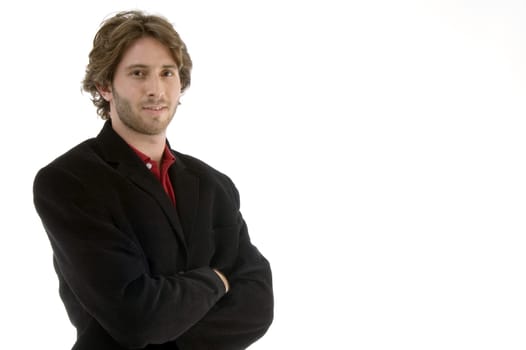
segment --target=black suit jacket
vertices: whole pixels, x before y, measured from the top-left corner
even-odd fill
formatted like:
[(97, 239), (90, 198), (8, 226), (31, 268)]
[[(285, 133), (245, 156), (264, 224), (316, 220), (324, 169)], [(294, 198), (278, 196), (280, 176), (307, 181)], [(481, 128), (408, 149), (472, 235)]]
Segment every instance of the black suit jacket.
[[(161, 184), (128, 145), (113, 130), (107, 121), (99, 135), (78, 145), (40, 170), (34, 181), (34, 203), (51, 243), (55, 267), (59, 280), (60, 294), (72, 323), (77, 328), (78, 336), (74, 349), (91, 350), (138, 348), (151, 349), (244, 349), (264, 334), (273, 321), (273, 297), (270, 264), (251, 243), (245, 223), (239, 211), (239, 195), (234, 185), (228, 177), (196, 159), (173, 151), (176, 160), (169, 173), (176, 195), (176, 207), (172, 204)], [(225, 274), (231, 285), (231, 291), (225, 295), (224, 285), (211, 268), (217, 268)]]

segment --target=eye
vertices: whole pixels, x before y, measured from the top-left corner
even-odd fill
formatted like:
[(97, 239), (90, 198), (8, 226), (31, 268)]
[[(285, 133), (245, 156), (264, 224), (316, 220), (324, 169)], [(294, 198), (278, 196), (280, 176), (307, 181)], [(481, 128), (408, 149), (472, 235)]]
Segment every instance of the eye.
[(175, 75), (175, 73), (171, 70), (167, 70), (163, 71), (162, 75), (165, 77), (171, 77)]
[(130, 73), (131, 76), (134, 77), (139, 78), (143, 78), (145, 76), (145, 72), (142, 70), (132, 70)]

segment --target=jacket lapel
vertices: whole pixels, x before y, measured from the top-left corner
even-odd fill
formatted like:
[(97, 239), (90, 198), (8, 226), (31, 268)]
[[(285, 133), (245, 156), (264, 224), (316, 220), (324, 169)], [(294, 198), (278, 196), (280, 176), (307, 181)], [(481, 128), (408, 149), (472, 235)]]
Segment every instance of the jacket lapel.
[[(186, 254), (187, 248), (183, 227), (178, 217), (176, 209), (164, 190), (161, 183), (153, 176), (140, 159), (120, 136), (114, 132), (109, 121), (104, 126), (97, 138), (102, 151), (107, 161), (113, 165), (117, 171), (129, 179), (136, 185), (154, 198), (164, 212), (170, 223)], [(178, 195), (176, 191), (176, 204)]]
[(185, 237), (187, 243), (191, 241), (192, 234), (194, 231), (194, 226), (198, 211), (199, 197), (199, 178), (185, 166), (184, 162), (177, 152), (172, 151), (176, 157), (175, 165), (171, 167), (169, 173), (174, 189), (175, 194), (177, 211), (180, 219)]

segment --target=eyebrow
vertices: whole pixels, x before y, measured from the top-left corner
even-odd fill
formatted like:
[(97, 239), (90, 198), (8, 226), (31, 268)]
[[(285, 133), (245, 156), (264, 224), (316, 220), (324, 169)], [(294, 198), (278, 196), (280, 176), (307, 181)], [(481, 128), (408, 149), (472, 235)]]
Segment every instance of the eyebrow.
[[(150, 66), (143, 64), (132, 64), (134, 65), (127, 66), (125, 69), (129, 71), (130, 70), (136, 69), (138, 68), (142, 69), (146, 69), (150, 68)], [(163, 69), (178, 69), (177, 65), (171, 64), (167, 64), (162, 66)]]

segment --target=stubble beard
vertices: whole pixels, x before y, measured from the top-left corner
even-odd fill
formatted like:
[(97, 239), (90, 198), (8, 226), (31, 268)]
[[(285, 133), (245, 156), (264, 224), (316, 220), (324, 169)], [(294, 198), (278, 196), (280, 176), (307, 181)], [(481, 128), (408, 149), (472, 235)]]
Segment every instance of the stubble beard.
[(130, 102), (126, 99), (121, 97), (114, 88), (112, 89), (115, 108), (120, 121), (128, 128), (138, 133), (148, 135), (157, 135), (163, 132), (165, 132), (168, 126), (175, 114), (176, 108), (170, 113), (169, 118), (164, 120), (155, 118), (155, 119), (146, 120), (134, 112)]

